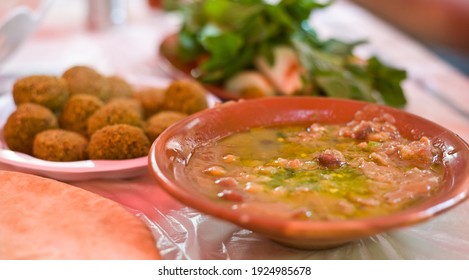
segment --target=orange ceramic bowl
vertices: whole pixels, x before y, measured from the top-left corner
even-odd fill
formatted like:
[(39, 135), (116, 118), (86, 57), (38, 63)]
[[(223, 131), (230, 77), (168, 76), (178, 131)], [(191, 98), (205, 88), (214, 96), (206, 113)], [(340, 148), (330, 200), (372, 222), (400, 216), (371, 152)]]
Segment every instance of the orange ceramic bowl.
[(150, 169), (159, 185), (171, 195), (188, 206), (215, 217), (229, 221), (239, 226), (264, 235), (283, 244), (298, 248), (312, 249), (333, 247), (354, 240), (377, 234), (386, 231), (422, 222), (455, 206), (467, 198), (469, 193), (469, 147), (460, 137), (441, 126), (417, 116), (385, 106), (378, 106), (380, 112), (391, 114), (396, 120), (395, 124), (406, 138), (417, 139), (424, 135), (428, 137), (442, 148), (445, 168), (445, 177), (438, 192), (422, 202), (400, 212), (380, 217), (334, 221), (303, 221), (277, 218), (234, 209), (227, 204), (210, 199), (198, 191), (198, 186), (192, 182), (185, 171), (185, 167), (194, 149), (213, 141), (250, 128), (289, 124), (304, 124), (313, 122), (342, 124), (352, 120), (355, 112), (371, 104), (356, 101), (308, 97), (285, 97), (281, 98), (264, 98), (246, 101), (232, 102), (195, 114), (174, 125), (161, 134), (152, 146), (149, 156)]

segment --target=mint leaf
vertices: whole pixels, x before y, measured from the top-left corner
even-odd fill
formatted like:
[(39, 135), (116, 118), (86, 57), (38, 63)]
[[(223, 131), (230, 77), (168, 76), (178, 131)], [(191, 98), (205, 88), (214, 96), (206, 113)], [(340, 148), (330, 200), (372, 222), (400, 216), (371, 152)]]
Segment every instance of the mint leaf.
[(373, 86), (379, 91), (385, 103), (394, 107), (403, 107), (406, 103), (406, 99), (403, 90), (401, 86), (401, 82), (406, 79), (407, 75), (405, 71), (385, 65), (376, 57), (373, 57), (368, 60), (368, 65), (367, 70), (368, 74), (372, 79)]

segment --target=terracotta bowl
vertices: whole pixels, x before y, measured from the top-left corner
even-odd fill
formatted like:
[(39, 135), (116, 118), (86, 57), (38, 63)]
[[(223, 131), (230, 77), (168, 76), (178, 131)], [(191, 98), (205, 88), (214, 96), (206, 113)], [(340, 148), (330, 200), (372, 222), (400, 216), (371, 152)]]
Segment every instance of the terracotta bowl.
[(323, 123), (344, 123), (352, 119), (355, 112), (370, 104), (362, 102), (325, 98), (303, 97), (285, 97), (283, 98), (266, 98), (227, 103), (191, 116), (167, 129), (154, 143), (149, 154), (150, 169), (159, 185), (172, 196), (188, 206), (215, 217), (229, 221), (239, 226), (264, 235), (283, 244), (297, 248), (314, 249), (332, 247), (390, 230), (419, 223), (431, 218), (457, 205), (467, 198), (469, 193), (469, 147), (460, 137), (441, 126), (417, 116), (399, 110), (377, 105), (381, 113), (388, 113), (395, 117), (396, 125), (406, 138), (417, 139), (424, 134), (443, 149), (445, 170), (445, 178), (440, 189), (435, 195), (412, 207), (397, 213), (375, 218), (335, 221), (303, 221), (284, 219), (235, 210), (225, 203), (214, 201), (203, 195), (190, 179), (185, 171), (186, 164), (193, 150), (212, 141), (249, 128), (285, 124), (303, 124), (315, 121)]

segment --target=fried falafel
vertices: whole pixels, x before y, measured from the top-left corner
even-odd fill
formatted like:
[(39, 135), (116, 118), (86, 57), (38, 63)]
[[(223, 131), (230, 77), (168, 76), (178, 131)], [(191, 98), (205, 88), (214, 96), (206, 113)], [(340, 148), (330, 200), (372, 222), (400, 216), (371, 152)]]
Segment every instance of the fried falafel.
[(151, 143), (167, 128), (178, 121), (188, 116), (187, 114), (179, 112), (173, 111), (161, 111), (148, 119), (144, 126), (144, 130)]
[(145, 88), (134, 92), (133, 97), (141, 103), (143, 110), (144, 114), (144, 118), (148, 118), (156, 113), (161, 110), (163, 103), (165, 95), (165, 89), (153, 87), (148, 87), (150, 88)]
[(202, 110), (208, 108), (208, 105), (206, 97), (206, 91), (201, 84), (194, 80), (190, 80), (180, 80), (172, 82), (167, 89), (165, 93), (165, 97), (162, 106), (164, 110), (179, 111), (188, 114), (192, 114)]
[(95, 70), (89, 67), (85, 66), (75, 66), (68, 69), (63, 73), (62, 77), (66, 80), (70, 94), (70, 95), (81, 94), (88, 94), (93, 95), (105, 102), (109, 100), (111, 93), (109, 89), (109, 84), (105, 78), (99, 73)]
[[(113, 106), (126, 107), (130, 110), (132, 110), (138, 114), (139, 114), (142, 119), (143, 117), (143, 109), (141, 103), (137, 100), (133, 98), (127, 98), (121, 97), (119, 98), (115, 98), (109, 101), (107, 106)], [(109, 104), (111, 104), (113, 105), (109, 105)]]
[(64, 107), (59, 117), (59, 123), (61, 128), (79, 133), (87, 137), (87, 121), (90, 116), (99, 109), (105, 105), (98, 97), (90, 95), (82, 94), (78, 94), (71, 97)]
[(117, 98), (131, 98), (133, 93), (133, 88), (127, 81), (122, 78), (118, 76), (109, 76), (111, 77), (106, 77), (105, 79), (108, 84), (109, 96), (110, 94), (110, 99)]
[(50, 109), (53, 111), (57, 111), (61, 109), (69, 97), (69, 92), (66, 81), (65, 79), (44, 75), (36, 75), (32, 76), (27, 76), (16, 81), (13, 86), (13, 96), (16, 106), (25, 103), (33, 103), (41, 105)]
[(143, 121), (140, 113), (137, 111), (130, 105), (128, 105), (123, 102), (111, 102), (106, 104), (95, 112), (88, 118), (87, 125), (87, 134), (91, 137), (93, 133), (99, 129), (109, 125), (122, 124), (126, 124), (138, 127), (143, 127)]
[(91, 137), (88, 147), (88, 154), (90, 159), (97, 159), (118, 160), (135, 158), (145, 156), (147, 156), (150, 146), (150, 142), (141, 128), (125, 124), (117, 124), (104, 127), (96, 131)]
[(82, 135), (78, 133), (61, 129), (49, 129), (36, 134), (33, 144), (33, 156), (44, 160), (65, 162), (85, 160), (88, 158), (87, 153), (88, 140)]
[(48, 129), (58, 128), (58, 122), (56, 117), (50, 109), (40, 105), (32, 103), (23, 103), (18, 106), (15, 112), (10, 115), (5, 124), (3, 131), (5, 140), (8, 146), (11, 150), (28, 154), (32, 154), (34, 137), (38, 133)]

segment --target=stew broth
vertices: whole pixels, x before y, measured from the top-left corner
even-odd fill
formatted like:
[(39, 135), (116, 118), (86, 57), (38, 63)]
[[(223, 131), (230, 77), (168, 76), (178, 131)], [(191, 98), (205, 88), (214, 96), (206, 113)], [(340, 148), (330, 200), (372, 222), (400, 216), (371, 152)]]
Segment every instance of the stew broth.
[(190, 158), (186, 171), (200, 187), (200, 191), (214, 200), (220, 200), (231, 204), (233, 209), (248, 211), (283, 218), (305, 220), (332, 220), (355, 219), (386, 215), (407, 208), (430, 196), (437, 191), (444, 176), (444, 170), (440, 150), (434, 146), (428, 138), (422, 137), (416, 140), (410, 140), (403, 137), (394, 125), (394, 119), (388, 114), (368, 120), (357, 118), (344, 125), (314, 123), (307, 127), (301, 126), (292, 126), (257, 128), (231, 135), (212, 144), (197, 148)]

